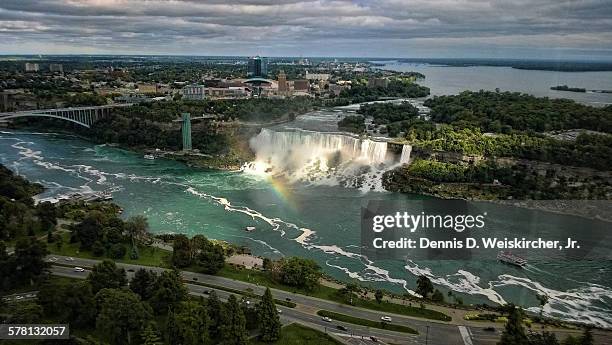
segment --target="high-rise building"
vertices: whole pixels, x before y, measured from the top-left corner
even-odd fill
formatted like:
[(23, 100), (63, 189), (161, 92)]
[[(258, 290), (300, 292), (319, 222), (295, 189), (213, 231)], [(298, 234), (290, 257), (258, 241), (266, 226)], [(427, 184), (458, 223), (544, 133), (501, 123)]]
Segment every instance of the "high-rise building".
[(25, 71), (28, 72), (38, 72), (39, 70), (39, 64), (37, 63), (25, 63)]
[(264, 57), (256, 56), (249, 58), (248, 62), (248, 66), (247, 77), (250, 78), (267, 78), (267, 61)]
[(63, 73), (63, 65), (61, 64), (57, 64), (53, 63), (49, 65), (49, 71), (53, 73), (54, 72)]
[(286, 77), (286, 75), (283, 70), (280, 70), (278, 76), (278, 93), (281, 94), (285, 94), (287, 93), (289, 89)]

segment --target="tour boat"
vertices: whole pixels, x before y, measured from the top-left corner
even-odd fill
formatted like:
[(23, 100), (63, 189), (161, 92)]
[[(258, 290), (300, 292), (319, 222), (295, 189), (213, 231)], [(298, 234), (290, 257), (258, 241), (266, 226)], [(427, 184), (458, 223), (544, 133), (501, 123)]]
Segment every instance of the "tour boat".
[(523, 267), (527, 264), (527, 260), (518, 256), (515, 255), (509, 252), (500, 251), (497, 256), (497, 258), (499, 261), (519, 267)]
[(155, 156), (151, 154), (145, 154), (144, 157), (144, 159), (154, 160), (155, 158)]
[(256, 228), (253, 226), (247, 226), (246, 228), (245, 226), (245, 231), (250, 232), (255, 231)]

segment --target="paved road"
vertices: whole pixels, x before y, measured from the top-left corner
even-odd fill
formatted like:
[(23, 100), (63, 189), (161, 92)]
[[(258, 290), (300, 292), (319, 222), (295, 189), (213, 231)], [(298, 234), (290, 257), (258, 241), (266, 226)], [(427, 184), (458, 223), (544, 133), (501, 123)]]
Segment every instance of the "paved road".
[[(320, 309), (324, 309), (357, 317), (378, 321), (385, 314), (348, 306), (315, 298), (280, 290), (272, 289), (273, 295), (278, 299), (284, 299), (289, 298), (299, 306), (295, 308), (288, 308), (278, 305), (282, 312), (282, 318), (286, 320), (295, 320), (335, 333), (344, 333), (336, 329), (336, 325), (343, 325), (357, 335), (367, 337), (374, 336), (380, 339), (397, 344), (425, 344), (427, 332), (426, 326), (430, 326), (427, 343), (434, 345), (465, 345), (456, 326), (442, 323), (430, 323), (420, 320), (415, 320), (397, 315), (393, 315), (393, 323), (407, 326), (420, 330), (420, 335), (414, 335), (371, 328), (335, 321), (331, 324), (322, 320), (315, 312)], [(249, 288), (259, 295), (263, 294), (265, 287), (221, 277), (189, 272), (181, 272), (186, 281), (194, 281), (194, 277), (199, 282), (244, 291)], [(56, 259), (55, 263), (59, 264), (85, 268), (85, 272), (76, 272), (73, 267), (58, 266), (54, 265), (50, 271), (54, 274), (74, 278), (84, 279), (89, 273), (87, 269), (100, 261), (96, 260), (76, 258), (68, 260), (64, 256), (52, 255)], [(118, 263), (119, 267), (125, 268), (130, 279), (136, 270), (143, 268), (159, 272), (165, 270), (161, 268)], [(214, 290), (208, 287), (186, 282), (186, 285), (191, 294), (207, 297), (205, 291)], [(230, 295), (227, 291), (214, 289), (220, 298), (225, 299)]]
[[(359, 326), (335, 321), (331, 324), (324, 321), (316, 315), (316, 311), (322, 309), (328, 310), (370, 320), (379, 321), (380, 317), (387, 314), (337, 303), (317, 298), (275, 289), (271, 289), (275, 298), (283, 300), (288, 298), (299, 305), (295, 308), (278, 307), (282, 310), (282, 319), (286, 321), (296, 320), (322, 330), (341, 334), (346, 333), (334, 328), (341, 324), (347, 328), (359, 337), (349, 338), (350, 334), (344, 334), (348, 344), (369, 344), (367, 340), (361, 341), (360, 336), (373, 336), (397, 344), (460, 345), (491, 345), (496, 344), (500, 337), (502, 325), (498, 325), (494, 331), (485, 331), (483, 325), (455, 325), (440, 321), (418, 319), (400, 315), (392, 314), (393, 323), (408, 326), (418, 330), (420, 335), (412, 335)], [(209, 284), (242, 291), (250, 289), (259, 296), (263, 294), (265, 287), (222, 277), (183, 271), (182, 276), (187, 281)], [(56, 263), (87, 268), (101, 261), (96, 260), (77, 258), (70, 260), (63, 256), (53, 255), (57, 259)], [(74, 268), (58, 266), (53, 266), (52, 273), (76, 278), (85, 278), (89, 272), (74, 272)], [(161, 272), (164, 268), (117, 263), (118, 266), (126, 269), (129, 277), (135, 271), (141, 268)], [(207, 296), (205, 292), (211, 288), (187, 282), (187, 287), (192, 294)], [(215, 289), (220, 298), (226, 299), (230, 294), (225, 291)], [(603, 333), (606, 343), (612, 343), (612, 339), (610, 331)], [(567, 331), (558, 331), (558, 336), (561, 340), (567, 335)]]
[(31, 291), (27, 292), (24, 292), (18, 293), (2, 296), (2, 300), (6, 301), (7, 302), (19, 302), (31, 300), (35, 299), (37, 296), (38, 291)]

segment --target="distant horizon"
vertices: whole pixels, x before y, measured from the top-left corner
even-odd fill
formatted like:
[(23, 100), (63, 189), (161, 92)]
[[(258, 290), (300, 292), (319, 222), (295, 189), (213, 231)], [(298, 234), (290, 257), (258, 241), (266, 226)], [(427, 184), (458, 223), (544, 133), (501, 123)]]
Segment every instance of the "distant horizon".
[(255, 56), (260, 56), (265, 58), (284, 59), (355, 59), (373, 61), (379, 60), (384, 61), (409, 60), (421, 61), (432, 60), (453, 60), (457, 61), (462, 60), (468, 60), (475, 61), (479, 60), (516, 61), (569, 62), (604, 63), (612, 63), (612, 57), (556, 58), (520, 57), (498, 57), (494, 56), (488, 57), (395, 57), (369, 56), (329, 56), (269, 55), (254, 54), (248, 55), (218, 55), (186, 54), (167, 54), (123, 53), (26, 53), (12, 54), (0, 53), (0, 57), (67, 57), (76, 57), (80, 56), (87, 57), (123, 57), (182, 57), (217, 58), (247, 58)]

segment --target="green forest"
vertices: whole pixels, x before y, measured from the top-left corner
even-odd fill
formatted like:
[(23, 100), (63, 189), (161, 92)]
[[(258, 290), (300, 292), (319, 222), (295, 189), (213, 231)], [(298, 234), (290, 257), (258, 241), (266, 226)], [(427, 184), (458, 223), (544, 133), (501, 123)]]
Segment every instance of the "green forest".
[(359, 83), (353, 84), (351, 88), (342, 90), (339, 96), (340, 99), (345, 99), (352, 103), (358, 103), (372, 101), (387, 97), (398, 98), (411, 98), (424, 97), (429, 95), (429, 88), (420, 85), (408, 79), (391, 79), (386, 87), (381, 86), (373, 87), (368, 87), (367, 84)]
[(365, 120), (364, 116), (346, 116), (337, 123), (339, 129), (341, 130), (359, 134), (365, 132), (366, 127), (365, 124)]
[(484, 132), (507, 133), (522, 131), (544, 132), (556, 130), (583, 129), (612, 133), (612, 106), (597, 108), (585, 105), (566, 99), (557, 99), (541, 98), (517, 92), (504, 92), (482, 91), (477, 92), (465, 91), (458, 95), (446, 96), (434, 96), (423, 104), (431, 108), (431, 120), (435, 122), (451, 124), (459, 128), (481, 128)]
[(388, 124), (401, 121), (413, 119), (418, 116), (418, 109), (408, 102), (403, 102), (399, 104), (387, 103), (374, 103), (361, 105), (357, 112), (364, 116), (373, 118), (373, 123), (378, 125), (383, 124)]

